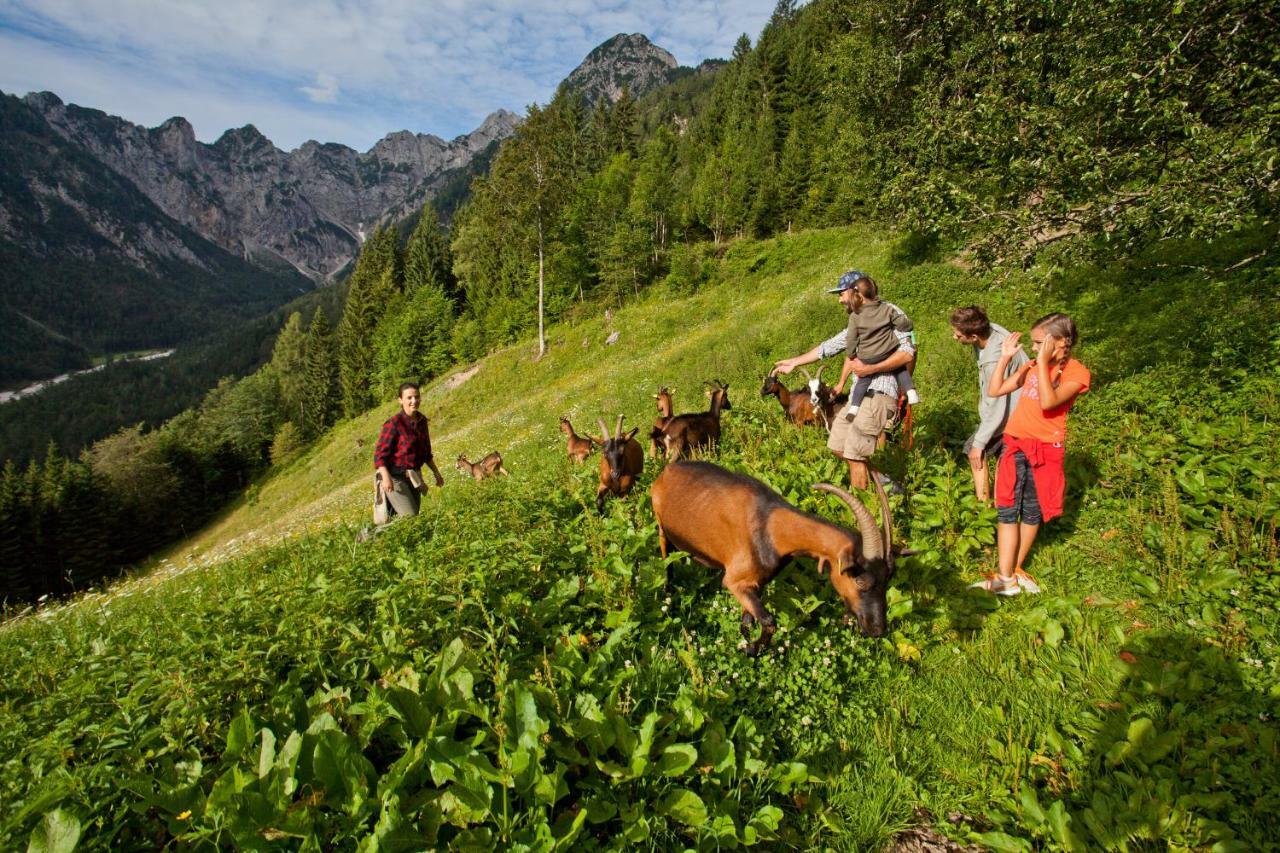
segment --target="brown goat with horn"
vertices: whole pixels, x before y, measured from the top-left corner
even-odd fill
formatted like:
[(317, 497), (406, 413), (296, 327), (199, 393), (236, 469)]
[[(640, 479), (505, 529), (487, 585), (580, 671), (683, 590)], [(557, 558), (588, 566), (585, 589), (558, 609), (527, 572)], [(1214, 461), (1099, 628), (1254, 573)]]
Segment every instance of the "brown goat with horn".
[(640, 444), (633, 439), (639, 427), (633, 428), (624, 435), (621, 428), (625, 416), (619, 413), (613, 437), (610, 437), (603, 418), (599, 419), (601, 435), (606, 437), (603, 441), (592, 438), (601, 445), (602, 452), (599, 483), (596, 495), (596, 505), (598, 512), (603, 513), (605, 494), (610, 492), (617, 496), (623, 497), (629, 494), (636, 480), (643, 470), (643, 453)]
[(704, 383), (710, 387), (710, 409), (706, 412), (681, 414), (670, 418), (662, 429), (668, 459), (674, 461), (689, 454), (694, 448), (707, 449), (718, 443), (721, 435), (720, 412), (732, 409), (727, 393), (729, 384), (717, 381)]
[(463, 455), (459, 456), (456, 463), (458, 470), (478, 481), (499, 475), (509, 476), (509, 472), (504, 468), (502, 458), (499, 452), (493, 451), (475, 463), (468, 462)]
[(876, 484), (883, 522), (879, 529), (869, 509), (846, 491), (824, 482), (812, 487), (836, 495), (850, 508), (858, 524), (856, 532), (790, 506), (779, 494), (757, 480), (707, 462), (690, 461), (668, 464), (652, 485), (650, 494), (659, 529), (660, 550), (665, 559), (669, 549), (688, 552), (697, 563), (724, 571), (723, 584), (743, 607), (742, 634), (750, 642), (752, 623), (760, 623), (761, 637), (747, 646), (748, 654), (754, 655), (767, 646), (776, 629), (776, 619), (764, 608), (760, 596), (766, 584), (796, 556), (816, 558), (819, 572), (826, 570), (834, 587), (865, 633), (876, 638), (886, 631), (887, 587), (894, 570), (888, 500), (882, 488)]
[(580, 463), (585, 461), (594, 449), (594, 444), (590, 436), (578, 436), (574, 430), (568, 418), (562, 416), (559, 420), (559, 430), (567, 436), (567, 453), (570, 459)]
[(820, 422), (811, 399), (811, 390), (809, 386), (792, 390), (787, 389), (777, 377), (775, 372), (770, 372), (765, 379), (761, 391), (761, 397), (776, 396), (788, 420), (795, 426), (803, 426)]
[(651, 456), (657, 457), (666, 453), (664, 428), (673, 415), (673, 398), (674, 390), (663, 385), (654, 397), (659, 415), (654, 421), (650, 435), (651, 443)]

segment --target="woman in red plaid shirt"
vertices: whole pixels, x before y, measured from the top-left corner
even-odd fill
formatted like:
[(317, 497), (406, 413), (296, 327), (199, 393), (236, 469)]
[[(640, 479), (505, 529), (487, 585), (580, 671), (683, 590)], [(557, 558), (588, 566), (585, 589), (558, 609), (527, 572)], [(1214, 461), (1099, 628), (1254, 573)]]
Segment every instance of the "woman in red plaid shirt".
[(414, 481), (425, 491), (425, 483), (421, 480), (420, 469), (424, 464), (434, 473), (437, 487), (444, 486), (444, 480), (432, 457), (427, 418), (418, 411), (421, 397), (418, 386), (410, 381), (401, 385), (399, 391), (400, 411), (384, 423), (375, 449), (374, 460), (380, 486), (397, 516), (413, 516), (419, 512), (419, 490)]

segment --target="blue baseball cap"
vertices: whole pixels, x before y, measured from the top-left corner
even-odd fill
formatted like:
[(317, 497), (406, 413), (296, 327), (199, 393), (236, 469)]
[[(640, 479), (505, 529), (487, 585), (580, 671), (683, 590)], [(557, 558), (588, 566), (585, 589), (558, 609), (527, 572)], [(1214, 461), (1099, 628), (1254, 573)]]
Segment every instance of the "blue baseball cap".
[(871, 278), (866, 274), (857, 270), (850, 270), (842, 275), (839, 279), (836, 288), (826, 291), (831, 294), (838, 294), (853, 288), (858, 281), (865, 278)]

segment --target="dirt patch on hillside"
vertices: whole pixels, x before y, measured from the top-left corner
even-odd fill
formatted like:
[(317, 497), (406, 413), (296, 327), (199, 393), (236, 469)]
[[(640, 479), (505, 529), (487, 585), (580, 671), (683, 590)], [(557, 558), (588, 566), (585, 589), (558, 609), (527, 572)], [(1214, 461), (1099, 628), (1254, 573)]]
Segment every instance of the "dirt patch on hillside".
[(460, 386), (474, 376), (479, 370), (479, 365), (475, 365), (467, 369), (451, 376), (446, 379), (443, 384), (444, 390), (452, 390)]

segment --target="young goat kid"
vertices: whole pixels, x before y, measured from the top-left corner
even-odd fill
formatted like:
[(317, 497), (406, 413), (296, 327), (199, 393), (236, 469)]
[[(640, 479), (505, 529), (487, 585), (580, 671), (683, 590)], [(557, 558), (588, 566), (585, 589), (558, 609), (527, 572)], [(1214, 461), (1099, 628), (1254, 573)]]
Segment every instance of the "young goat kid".
[(858, 523), (856, 532), (795, 508), (762, 482), (706, 462), (691, 461), (668, 464), (652, 485), (650, 495), (658, 523), (660, 548), (664, 559), (670, 549), (688, 552), (697, 563), (724, 571), (723, 584), (744, 608), (741, 627), (744, 640), (751, 641), (751, 624), (760, 623), (761, 637), (747, 645), (747, 653), (754, 656), (767, 646), (776, 629), (775, 619), (764, 607), (760, 598), (764, 586), (797, 555), (817, 559), (818, 571), (828, 570), (831, 582), (864, 632), (879, 638), (886, 629), (887, 587), (894, 570), (888, 500), (882, 488), (876, 486), (884, 524), (879, 529), (870, 511), (859, 500), (836, 486), (820, 482), (812, 488), (836, 495), (848, 506)]
[(494, 451), (475, 463), (468, 462), (463, 455), (459, 455), (456, 465), (459, 471), (473, 478), (478, 481), (499, 475), (509, 476), (509, 472), (503, 467), (503, 461), (499, 452)]
[(727, 393), (728, 384), (718, 381), (706, 383), (711, 389), (709, 395), (711, 399), (710, 409), (706, 412), (682, 414), (670, 418), (662, 429), (668, 460), (675, 461), (688, 454), (695, 448), (706, 450), (719, 442), (721, 434), (720, 412), (732, 409)]
[(606, 440), (591, 439), (600, 443), (602, 451), (599, 472), (599, 483), (596, 495), (597, 511), (603, 514), (605, 496), (608, 492), (623, 498), (628, 495), (643, 469), (643, 453), (640, 444), (633, 439), (639, 427), (633, 428), (624, 435), (621, 431), (624, 416), (619, 413), (613, 437), (609, 438), (609, 434), (603, 419), (599, 419), (601, 434)]
[(593, 450), (594, 446), (592, 439), (588, 436), (578, 436), (567, 418), (561, 417), (559, 423), (559, 430), (567, 436), (567, 451), (569, 458), (579, 463), (583, 463)]

